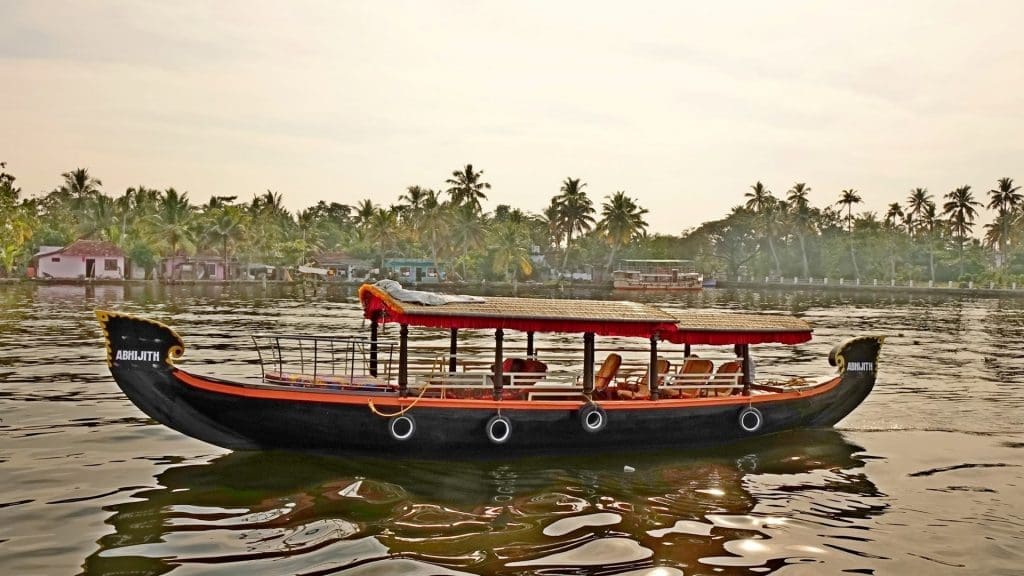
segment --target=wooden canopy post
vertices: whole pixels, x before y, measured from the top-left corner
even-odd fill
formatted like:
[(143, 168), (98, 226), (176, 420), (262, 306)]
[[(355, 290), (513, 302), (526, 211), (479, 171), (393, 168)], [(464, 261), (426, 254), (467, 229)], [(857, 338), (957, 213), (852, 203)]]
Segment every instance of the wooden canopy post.
[(398, 374), (399, 397), (407, 397), (408, 389), (408, 324), (402, 323), (400, 329), (399, 369)]
[(689, 358), (691, 355), (691, 344), (685, 342), (684, 347), (684, 359)]
[(587, 331), (584, 335), (584, 355), (583, 378), (583, 393), (588, 397), (592, 396), (594, 385), (595, 342), (595, 334)]
[(371, 335), (370, 349), (369, 368), (370, 375), (376, 377), (378, 374), (378, 324), (381, 314), (379, 311), (372, 314), (370, 321), (371, 321), (370, 331)]
[(657, 350), (658, 336), (656, 332), (650, 336), (650, 352), (648, 376), (648, 384), (650, 391), (650, 400), (658, 400), (658, 354)]
[(449, 365), (449, 372), (452, 373), (456, 372), (457, 366), (458, 331), (458, 328), (451, 328), (450, 331)]
[(743, 362), (742, 378), (743, 388), (742, 393), (745, 397), (750, 395), (750, 387), (752, 383), (752, 359), (750, 353), (750, 344), (743, 344), (740, 345)]
[(527, 331), (527, 342), (526, 355), (530, 358), (534, 357), (534, 331)]
[(495, 363), (494, 367), (493, 392), (495, 400), (499, 400), (501, 396), (503, 385), (503, 330), (499, 328), (495, 332)]

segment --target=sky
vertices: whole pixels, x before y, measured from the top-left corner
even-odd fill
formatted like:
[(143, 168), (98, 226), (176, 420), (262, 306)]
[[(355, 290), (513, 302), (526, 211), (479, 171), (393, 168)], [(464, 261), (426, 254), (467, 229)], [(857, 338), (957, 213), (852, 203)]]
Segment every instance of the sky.
[(105, 193), (119, 197), (128, 186), (175, 187), (200, 204), (213, 195), (236, 195), (244, 201), (269, 189), (282, 194), (287, 208), (298, 211), (321, 200), (352, 204), (366, 198), (392, 205), (409, 185), (443, 189), (452, 171), (471, 163), (491, 185), (485, 210), (504, 203), (539, 214), (568, 177), (581, 178), (598, 211), (607, 196), (622, 190), (647, 209), (650, 232), (675, 234), (726, 214), (758, 180), (780, 197), (796, 182), (807, 182), (815, 206), (834, 205), (843, 189), (854, 188), (865, 202), (857, 208), (884, 215), (889, 202), (905, 202), (911, 188), (926, 187), (936, 197), (968, 184), (982, 202), (1001, 176), (1024, 180), (1024, 2), (863, 1), (859, 2), (698, 2), (416, 1), (400, 2), (100, 1), (0, 0), (0, 158), (27, 196), (40, 195), (60, 185), (62, 173), (82, 166), (102, 181)]

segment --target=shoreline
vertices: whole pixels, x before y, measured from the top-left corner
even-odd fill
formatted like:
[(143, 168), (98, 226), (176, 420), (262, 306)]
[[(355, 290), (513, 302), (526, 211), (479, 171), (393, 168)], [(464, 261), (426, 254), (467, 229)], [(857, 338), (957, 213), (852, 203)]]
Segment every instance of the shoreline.
[[(827, 292), (897, 293), (901, 294), (1024, 298), (1024, 286), (1006, 287), (968, 285), (964, 286), (936, 285), (890, 284), (831, 282), (826, 279), (809, 279), (789, 281), (784, 279), (771, 281), (718, 280), (716, 286), (703, 290), (752, 289), (767, 289), (788, 291), (809, 290)], [(287, 286), (311, 289), (315, 291), (333, 288), (356, 289), (362, 282), (335, 282), (311, 284), (300, 281), (269, 280), (213, 281), (202, 280), (165, 282), (157, 280), (72, 279), (48, 280), (17, 278), (0, 278), (0, 285), (69, 286), (90, 286), (231, 287)], [(503, 282), (408, 285), (412, 289), (435, 291), (468, 289), (474, 291), (486, 291), (493, 290), (510, 291), (516, 294), (533, 294), (581, 290), (585, 291), (615, 293), (614, 289), (607, 283), (576, 281), (559, 283), (518, 283), (513, 291), (512, 284)], [(631, 291), (636, 294), (679, 294), (696, 291), (641, 291)]]
[(818, 282), (811, 280), (800, 281), (794, 278), (795, 282), (777, 281), (718, 281), (717, 289), (743, 288), (750, 289), (804, 290), (809, 289), (826, 292), (854, 291), (868, 293), (892, 293), (926, 295), (931, 294), (950, 296), (971, 296), (1024, 298), (1024, 285), (1009, 288), (990, 286), (976, 286), (972, 283), (968, 286), (933, 285), (895, 284), (874, 284), (835, 282), (830, 282), (826, 279)]

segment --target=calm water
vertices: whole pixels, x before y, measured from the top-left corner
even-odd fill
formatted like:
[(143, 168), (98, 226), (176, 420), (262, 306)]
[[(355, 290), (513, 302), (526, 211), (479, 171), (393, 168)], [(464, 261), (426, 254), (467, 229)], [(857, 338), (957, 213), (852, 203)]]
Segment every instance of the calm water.
[[(815, 342), (797, 347), (757, 347), (760, 378), (827, 374), (825, 355), (836, 341), (861, 332), (886, 334), (877, 388), (867, 402), (833, 430), (815, 430), (776, 436), (723, 449), (584, 458), (448, 463), (317, 457), (284, 453), (232, 453), (191, 440), (148, 420), (122, 396), (106, 369), (93, 308), (106, 307), (149, 315), (170, 322), (186, 340), (185, 368), (227, 375), (254, 374), (247, 336), (256, 331), (364, 334), (353, 292), (344, 290), (311, 296), (289, 289), (27, 286), (0, 286), (0, 573), (5, 574), (564, 574), (1023, 574), (1024, 560), (1024, 301), (907, 296), (710, 290), (662, 305), (794, 312), (816, 325)], [(540, 348), (557, 342), (538, 338)]]

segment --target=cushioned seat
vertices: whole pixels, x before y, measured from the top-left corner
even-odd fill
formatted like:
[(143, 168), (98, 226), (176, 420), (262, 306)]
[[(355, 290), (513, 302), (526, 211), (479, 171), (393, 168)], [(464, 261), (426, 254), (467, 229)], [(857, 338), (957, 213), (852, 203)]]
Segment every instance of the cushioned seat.
[[(617, 394), (620, 399), (645, 399), (650, 397), (650, 386), (649, 386), (650, 374), (649, 367), (643, 377), (635, 381), (626, 383), (617, 389)], [(662, 383), (664, 375), (668, 373), (671, 367), (671, 363), (666, 358), (658, 358), (656, 365), (658, 382)], [(659, 392), (664, 394), (667, 397), (674, 397), (679, 395), (677, 390), (663, 390)]]
[(611, 353), (605, 359), (594, 378), (593, 396), (597, 398), (606, 398), (608, 395), (609, 386), (616, 376), (621, 365), (621, 356), (616, 353)]
[[(709, 360), (693, 357), (686, 359), (678, 373), (679, 377), (674, 383), (685, 386), (691, 386), (706, 382), (708, 376), (712, 374), (714, 370), (713, 362)], [(690, 388), (681, 390), (683, 396), (692, 397), (699, 396), (702, 389), (696, 389)]]
[(742, 391), (742, 383), (740, 377), (742, 370), (742, 361), (738, 360), (734, 360), (722, 364), (715, 373), (714, 376), (709, 379), (708, 384), (717, 386), (734, 385), (730, 388), (709, 388), (705, 390), (708, 396), (727, 396), (737, 394)]

